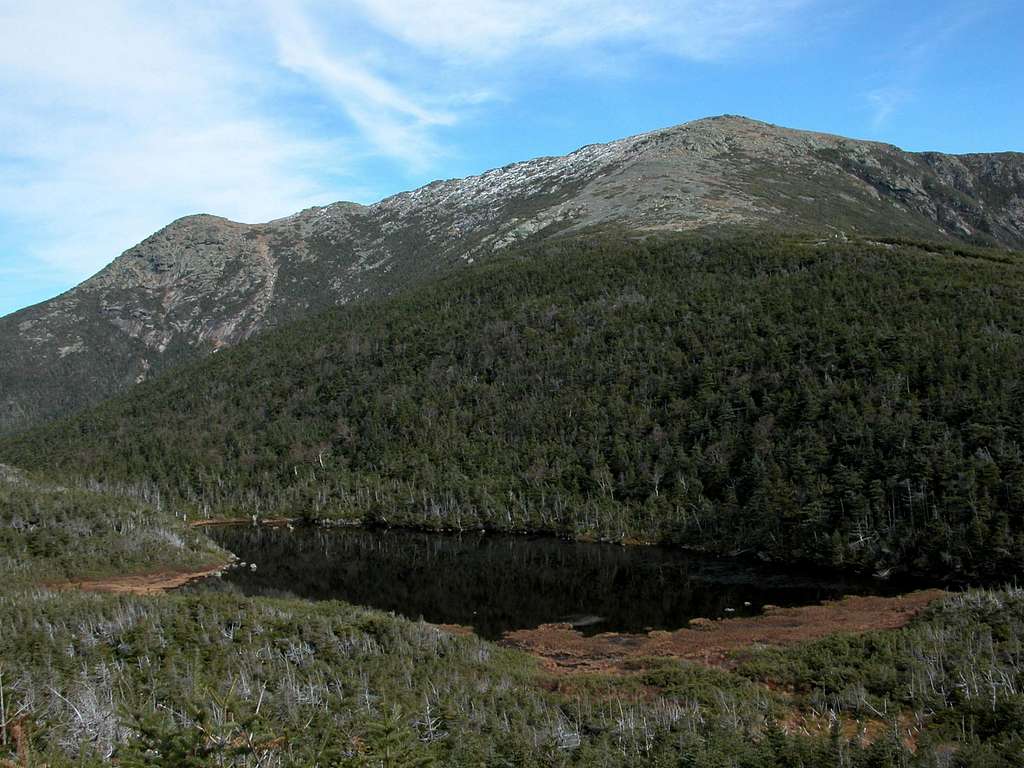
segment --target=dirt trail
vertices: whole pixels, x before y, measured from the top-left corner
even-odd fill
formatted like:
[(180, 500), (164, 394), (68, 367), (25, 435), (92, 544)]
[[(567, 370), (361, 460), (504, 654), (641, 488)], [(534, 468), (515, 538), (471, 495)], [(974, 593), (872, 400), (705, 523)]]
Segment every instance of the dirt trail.
[(228, 564), (222, 564), (194, 570), (168, 570), (149, 573), (113, 576), (104, 578), (72, 581), (49, 585), (55, 588), (142, 595), (151, 595), (164, 592), (223, 571)]
[(653, 631), (647, 634), (608, 633), (587, 637), (565, 624), (549, 624), (533, 629), (508, 632), (502, 640), (503, 644), (520, 649), (540, 658), (549, 671), (562, 674), (581, 673), (625, 673), (631, 659), (656, 656), (687, 659), (713, 666), (728, 667), (734, 665), (729, 654), (747, 647), (789, 645), (840, 633), (855, 633), (901, 627), (926, 606), (947, 593), (935, 589), (910, 593), (899, 597), (853, 596), (816, 605), (788, 608), (771, 608), (760, 616), (716, 620), (695, 620), (689, 628), (672, 631)]

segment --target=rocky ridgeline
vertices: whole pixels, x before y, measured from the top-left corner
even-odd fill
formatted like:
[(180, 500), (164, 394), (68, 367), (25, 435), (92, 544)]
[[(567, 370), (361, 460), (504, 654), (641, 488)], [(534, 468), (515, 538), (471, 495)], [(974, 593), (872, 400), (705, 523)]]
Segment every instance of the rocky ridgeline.
[(179, 219), (124, 253), (98, 274), (59, 297), (0, 319), (0, 431), (9, 431), (106, 397), (167, 367), (242, 341), (262, 329), (365, 296), (380, 296), (485, 258), (522, 241), (605, 225), (652, 231), (751, 225), (805, 230), (916, 236), (931, 239), (958, 237), (1011, 247), (1024, 247), (1024, 154), (954, 155), (906, 153), (893, 146), (783, 128), (726, 115), (580, 149), (566, 156), (538, 158), (463, 179), (438, 181), (367, 206), (342, 202), (308, 210), (264, 224), (243, 224), (204, 214)]

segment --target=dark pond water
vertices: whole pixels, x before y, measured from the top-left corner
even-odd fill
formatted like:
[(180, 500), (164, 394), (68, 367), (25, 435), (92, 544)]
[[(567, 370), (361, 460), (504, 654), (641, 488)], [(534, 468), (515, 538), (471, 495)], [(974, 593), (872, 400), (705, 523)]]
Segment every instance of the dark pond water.
[(257, 569), (235, 568), (222, 577), (246, 594), (292, 595), (310, 599), (338, 599), (433, 622), (468, 625), (485, 638), (496, 639), (508, 630), (533, 627), (550, 622), (568, 621), (584, 632), (629, 631), (682, 628), (690, 618), (756, 615), (765, 604), (800, 605), (849, 594), (881, 591), (875, 583), (825, 580), (806, 574), (786, 573), (729, 560), (702, 558), (675, 549), (569, 542), (553, 538), (488, 534), (435, 534), (403, 530), (240, 527), (212, 529), (212, 537), (247, 563), (257, 563)]

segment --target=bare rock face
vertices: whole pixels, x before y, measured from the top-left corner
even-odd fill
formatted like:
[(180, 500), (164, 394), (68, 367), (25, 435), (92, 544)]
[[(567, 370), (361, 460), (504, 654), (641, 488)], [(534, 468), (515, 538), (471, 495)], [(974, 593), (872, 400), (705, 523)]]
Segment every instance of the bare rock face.
[(520, 242), (602, 225), (649, 231), (728, 226), (760, 226), (818, 232), (901, 235), (935, 239), (955, 237), (1015, 248), (1024, 247), (1024, 155), (1013, 153), (956, 156), (906, 153), (893, 146), (783, 128), (738, 117), (724, 115), (582, 149), (563, 157), (538, 158), (459, 180), (438, 181), (367, 206), (340, 202), (263, 224), (243, 224), (204, 214), (179, 219), (124, 253), (99, 273), (66, 294), (0, 319), (0, 432), (15, 430), (99, 400), (174, 365), (240, 342), (265, 328), (362, 297), (384, 295), (491, 256)]

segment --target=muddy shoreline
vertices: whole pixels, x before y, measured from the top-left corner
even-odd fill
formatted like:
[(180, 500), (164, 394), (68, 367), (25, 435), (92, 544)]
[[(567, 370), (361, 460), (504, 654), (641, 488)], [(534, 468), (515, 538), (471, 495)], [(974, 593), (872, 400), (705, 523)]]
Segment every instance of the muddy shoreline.
[(870, 631), (896, 629), (904, 626), (929, 605), (949, 593), (933, 588), (894, 597), (870, 596), (850, 596), (813, 605), (785, 608), (771, 607), (755, 617), (693, 620), (688, 627), (672, 631), (654, 631), (644, 634), (606, 633), (587, 637), (566, 624), (553, 624), (506, 633), (501, 644), (524, 651), (540, 659), (546, 670), (556, 674), (626, 674), (637, 659), (656, 657), (683, 659), (711, 666), (730, 668), (736, 665), (736, 654), (746, 648), (787, 646), (839, 634), (858, 634)]
[(76, 590), (123, 594), (146, 595), (160, 594), (221, 573), (229, 567), (233, 561), (228, 561), (221, 564), (195, 569), (167, 569), (144, 573), (129, 574), (46, 584), (47, 588), (63, 590)]

